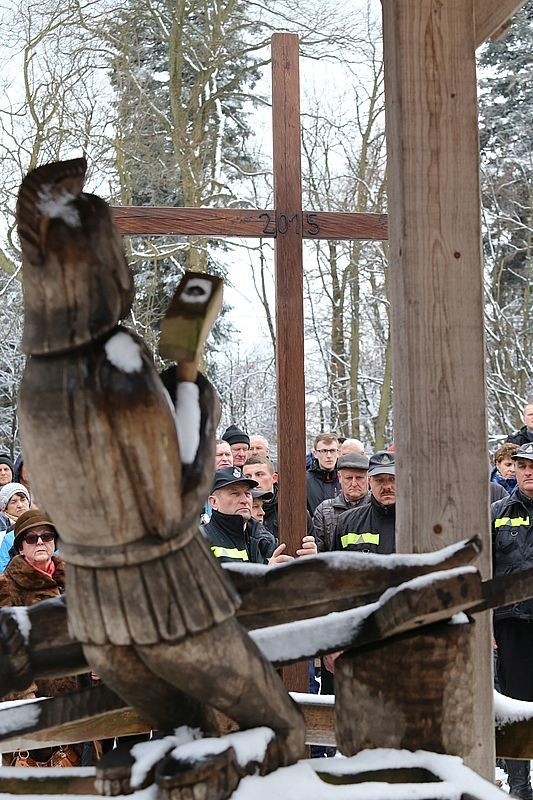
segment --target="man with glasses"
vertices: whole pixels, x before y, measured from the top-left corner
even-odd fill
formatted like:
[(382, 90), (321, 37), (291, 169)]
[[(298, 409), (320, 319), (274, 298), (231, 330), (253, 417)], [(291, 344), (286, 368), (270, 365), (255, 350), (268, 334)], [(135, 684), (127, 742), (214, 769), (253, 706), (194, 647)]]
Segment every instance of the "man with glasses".
[(335, 433), (322, 432), (315, 437), (313, 445), (313, 462), (307, 472), (307, 506), (310, 514), (313, 515), (318, 505), (325, 500), (334, 498), (340, 489), (336, 468), (336, 464), (338, 456), (339, 441)]

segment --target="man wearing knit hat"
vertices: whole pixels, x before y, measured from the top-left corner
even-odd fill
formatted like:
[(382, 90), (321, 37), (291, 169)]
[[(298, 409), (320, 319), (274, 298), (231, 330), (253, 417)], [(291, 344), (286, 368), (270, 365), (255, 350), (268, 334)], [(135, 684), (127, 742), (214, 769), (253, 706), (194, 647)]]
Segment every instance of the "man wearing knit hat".
[(235, 425), (230, 425), (222, 435), (222, 439), (230, 445), (233, 457), (233, 465), (242, 468), (247, 459), (250, 445), (250, 437)]
[(6, 454), (0, 454), (0, 487), (12, 482), (14, 475), (14, 466), (12, 461), (10, 457)]

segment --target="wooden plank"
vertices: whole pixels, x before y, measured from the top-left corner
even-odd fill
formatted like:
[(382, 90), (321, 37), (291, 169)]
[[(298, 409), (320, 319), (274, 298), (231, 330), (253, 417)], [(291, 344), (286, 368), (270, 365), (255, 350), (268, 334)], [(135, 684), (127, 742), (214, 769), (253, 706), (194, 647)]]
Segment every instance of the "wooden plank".
[(403, 585), (374, 605), (344, 612), (334, 620), (327, 617), (312, 620), (312, 636), (306, 636), (311, 629), (309, 620), (291, 623), (275, 629), (259, 629), (251, 632), (252, 638), (267, 658), (276, 666), (281, 666), (317, 655), (342, 650), (356, 650), (365, 646), (447, 620), (459, 612), (469, 610), (478, 604), (483, 595), (483, 587), (478, 572), (468, 572), (461, 574), (434, 573), (429, 581), (418, 579)]
[(529, 759), (533, 758), (533, 718), (516, 722), (512, 722), (501, 727), (497, 727), (495, 732), (496, 748), (496, 755), (500, 758), (523, 759)]
[[(400, 552), (428, 552), (456, 540), (458, 531), (468, 529), (487, 539), (489, 529), (486, 448), (487, 435), (484, 362), (483, 310), (478, 143), (473, 0), (401, 0), (383, 0), (388, 169), (388, 190), (394, 394), (395, 440), (397, 459), (397, 547)], [(494, 762), (492, 740), (483, 733), (492, 725), (492, 692), (490, 623), (488, 617), (476, 623), (476, 744), (465, 756), (469, 764), (489, 778)], [(485, 578), (490, 574), (490, 548), (486, 547), (479, 560)]]
[(480, 46), (484, 41), (493, 36), (498, 34), (510, 19), (514, 13), (518, 10), (525, 4), (526, 0), (474, 0), (474, 11), (475, 41), (476, 47)]
[[(204, 235), (227, 238), (239, 236), (254, 238), (275, 238), (280, 225), (284, 229), (284, 220), (276, 216), (276, 212), (270, 208), (265, 210), (155, 207), (141, 207), (126, 206), (112, 208), (115, 224), (122, 235)], [(303, 239), (374, 240), (386, 240), (387, 234), (387, 214), (364, 213), (326, 212), (303, 210), (293, 222), (300, 227)]]
[(23, 772), (19, 767), (3, 767), (0, 771), (0, 793), (14, 795), (33, 795), (37, 796), (56, 795), (76, 795), (97, 796), (95, 788), (95, 771), (94, 767), (74, 768), (66, 768), (59, 771), (52, 771), (47, 768), (24, 768)]
[(225, 568), (243, 601), (237, 612), (239, 622), (249, 629), (281, 624), (357, 607), (376, 600), (388, 588), (399, 585), (418, 576), (441, 570), (467, 565), (480, 553), (480, 538), (474, 538), (442, 552), (441, 556), (434, 554), (431, 560), (424, 563), (419, 559), (406, 555), (402, 561), (396, 559), (394, 566), (385, 556), (374, 557), (357, 553), (323, 553), (312, 559), (300, 559), (276, 569), (243, 568), (239, 565), (226, 564)]
[[(306, 491), (305, 454), (306, 450), (304, 348), (302, 229), (298, 222), (302, 210), (299, 91), (299, 53), (297, 34), (275, 33), (272, 37), (272, 81), (274, 196), (277, 225), (275, 245), (276, 303), (276, 333), (277, 409), (279, 492), (279, 539), (287, 545), (286, 553), (294, 555), (306, 533)], [(305, 692), (309, 686), (308, 670), (305, 664), (284, 673), (284, 679), (288, 688)]]
[[(130, 735), (150, 731), (150, 726), (132, 709), (128, 708), (124, 701), (103, 684), (68, 695), (43, 699), (31, 704), (31, 708), (38, 707), (39, 713), (37, 721), (29, 725), (24, 721), (28, 717), (13, 713), (13, 708), (0, 709), (0, 749), (4, 752), (14, 749), (30, 749), (42, 747), (43, 744), (56, 745), (95, 740), (111, 736)], [(29, 708), (25, 704), (21, 709)]]

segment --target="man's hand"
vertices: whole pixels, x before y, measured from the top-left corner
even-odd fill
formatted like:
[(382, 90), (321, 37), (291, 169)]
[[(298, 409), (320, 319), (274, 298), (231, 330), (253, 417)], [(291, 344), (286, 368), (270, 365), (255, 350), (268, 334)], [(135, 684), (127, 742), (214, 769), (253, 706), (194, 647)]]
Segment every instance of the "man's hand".
[(268, 562), (269, 565), (278, 565), (294, 560), (293, 556), (282, 554), (286, 547), (286, 543), (281, 543), (275, 550)]
[(335, 662), (338, 657), (342, 654), (342, 651), (337, 651), (335, 652), (329, 653), (322, 656), (323, 663), (327, 670), (334, 674), (335, 671)]
[(302, 538), (302, 547), (296, 551), (296, 555), (299, 556), (317, 555), (318, 552), (316, 542), (314, 536), (307, 535)]

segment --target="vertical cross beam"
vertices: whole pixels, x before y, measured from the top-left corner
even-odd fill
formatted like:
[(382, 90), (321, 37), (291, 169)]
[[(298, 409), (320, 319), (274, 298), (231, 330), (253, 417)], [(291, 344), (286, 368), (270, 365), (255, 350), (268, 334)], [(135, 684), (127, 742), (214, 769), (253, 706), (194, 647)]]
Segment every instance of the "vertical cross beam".
[[(303, 308), (302, 202), (299, 91), (299, 52), (297, 35), (277, 33), (272, 36), (272, 49), (273, 157), (276, 237), (275, 244), (276, 308), (277, 334), (276, 359), (278, 394), (277, 400), (278, 420), (278, 460), (280, 479), (279, 506), (280, 530), (288, 552), (293, 554), (306, 530), (305, 435), (304, 319)], [(290, 482), (290, 501), (287, 487)]]
[[(303, 285), (301, 158), (299, 94), (299, 58), (298, 35), (277, 33), (272, 36), (272, 73), (274, 204), (275, 210), (276, 342), (278, 455), (278, 467), (280, 479), (279, 500), (279, 521), (280, 539), (287, 544), (286, 552), (294, 555), (306, 530), (305, 405)], [(283, 670), (284, 679), (289, 689), (308, 692), (307, 664), (297, 664)]]
[[(395, 441), (398, 460), (397, 546), (402, 553), (431, 551), (477, 532), (485, 544), (480, 566), (486, 578), (490, 571), (486, 407), (485, 392), (479, 170), (473, 0), (383, 0), (389, 224), (394, 392)], [(494, 766), (492, 727), (492, 666), (489, 618), (476, 622), (475, 682), (475, 747), (466, 756), (470, 766), (490, 777)]]

